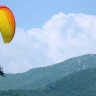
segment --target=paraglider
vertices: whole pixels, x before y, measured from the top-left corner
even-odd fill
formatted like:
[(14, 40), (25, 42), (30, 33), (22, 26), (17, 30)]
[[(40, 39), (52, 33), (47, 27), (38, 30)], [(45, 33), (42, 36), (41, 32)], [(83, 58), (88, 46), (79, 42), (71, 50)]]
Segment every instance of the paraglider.
[(0, 75), (4, 77), (6, 77), (3, 71), (3, 69), (0, 64)]
[(12, 41), (11, 40), (13, 39), (15, 33), (15, 29), (16, 25), (14, 16), (12, 12), (8, 7), (4, 6), (0, 6), (0, 30), (3, 40), (4, 43), (8, 43)]
[[(4, 44), (9, 43), (11, 42), (14, 36), (15, 32), (16, 25), (15, 18), (12, 12), (8, 7), (4, 6), (0, 6), (0, 30), (2, 37), (2, 41), (3, 39)], [(3, 68), (0, 67), (0, 75), (4, 76), (5, 78), (5, 75), (3, 71)]]

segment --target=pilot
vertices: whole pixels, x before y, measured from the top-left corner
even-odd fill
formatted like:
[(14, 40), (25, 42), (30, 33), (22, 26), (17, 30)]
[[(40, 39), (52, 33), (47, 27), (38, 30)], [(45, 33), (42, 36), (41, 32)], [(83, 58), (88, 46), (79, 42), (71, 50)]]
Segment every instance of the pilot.
[(3, 70), (2, 69), (4, 68), (0, 68), (0, 74), (3, 75), (2, 72), (3, 74)]

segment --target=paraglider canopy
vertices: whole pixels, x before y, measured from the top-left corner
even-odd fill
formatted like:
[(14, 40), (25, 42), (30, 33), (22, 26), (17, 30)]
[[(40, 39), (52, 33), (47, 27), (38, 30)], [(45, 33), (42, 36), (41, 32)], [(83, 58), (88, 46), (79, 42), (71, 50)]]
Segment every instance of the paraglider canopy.
[(14, 37), (16, 24), (14, 16), (12, 12), (8, 7), (4, 6), (0, 6), (0, 30), (3, 40), (4, 43), (8, 43), (11, 42), (11, 41), (13, 38)]

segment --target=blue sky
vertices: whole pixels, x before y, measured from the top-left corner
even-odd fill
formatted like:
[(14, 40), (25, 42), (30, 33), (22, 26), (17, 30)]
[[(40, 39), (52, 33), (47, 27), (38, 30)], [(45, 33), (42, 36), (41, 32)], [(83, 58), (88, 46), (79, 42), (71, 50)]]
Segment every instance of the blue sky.
[(4, 5), (10, 8), (13, 12), (15, 16), (17, 28), (13, 39), (9, 44), (3, 44), (3, 40), (0, 34), (0, 61), (3, 66), (6, 73), (13, 73), (24, 72), (32, 68), (48, 66), (54, 64), (58, 63), (70, 58), (82, 55), (89, 54), (96, 54), (96, 0), (0, 0), (1, 5)]
[(26, 30), (32, 28), (42, 28), (42, 25), (54, 15), (59, 13), (60, 12), (64, 12), (65, 14), (72, 13), (79, 13), (92, 14), (96, 14), (96, 0), (0, 0), (1, 5), (5, 5), (9, 7), (13, 12), (15, 16), (17, 25), (18, 27), (22, 27)]

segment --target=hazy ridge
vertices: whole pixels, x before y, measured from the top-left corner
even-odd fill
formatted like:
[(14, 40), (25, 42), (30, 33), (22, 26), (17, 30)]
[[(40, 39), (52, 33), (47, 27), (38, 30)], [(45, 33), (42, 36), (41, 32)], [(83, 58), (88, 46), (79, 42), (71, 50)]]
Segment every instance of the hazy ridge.
[[(91, 94), (90, 92), (92, 91), (93, 93), (93, 90), (95, 95), (93, 95), (94, 96), (96, 95), (95, 92), (96, 90), (95, 85), (96, 75), (95, 77), (96, 69), (96, 55), (94, 54), (88, 54), (86, 55), (85, 55), (68, 59), (63, 62), (49, 66), (45, 67), (37, 68), (32, 69), (24, 73), (19, 74), (7, 74), (7, 78), (0, 77), (0, 90), (3, 90), (3, 91), (0, 91), (0, 94), (8, 94), (13, 92), (13, 94), (18, 93), (22, 94), (19, 96), (23, 96), (24, 94), (28, 94), (26, 96), (29, 94), (34, 94), (34, 96), (58, 96), (66, 93), (66, 96), (76, 96), (71, 94), (80, 94), (79, 90), (80, 91), (83, 91), (80, 93), (84, 94), (83, 93), (89, 92), (89, 94)], [(79, 87), (75, 85), (82, 85), (81, 87), (79, 86)], [(87, 96), (92, 96), (92, 95), (84, 95)], [(10, 89), (9, 91), (4, 91), (5, 90), (7, 90)], [(80, 96), (85, 96), (83, 95), (77, 95)], [(90, 88), (88, 90), (86, 88)], [(11, 95), (14, 96), (16, 95)], [(10, 94), (9, 96), (11, 96)], [(82, 84), (79, 84), (80, 83)], [(33, 90), (34, 89), (36, 90)]]

